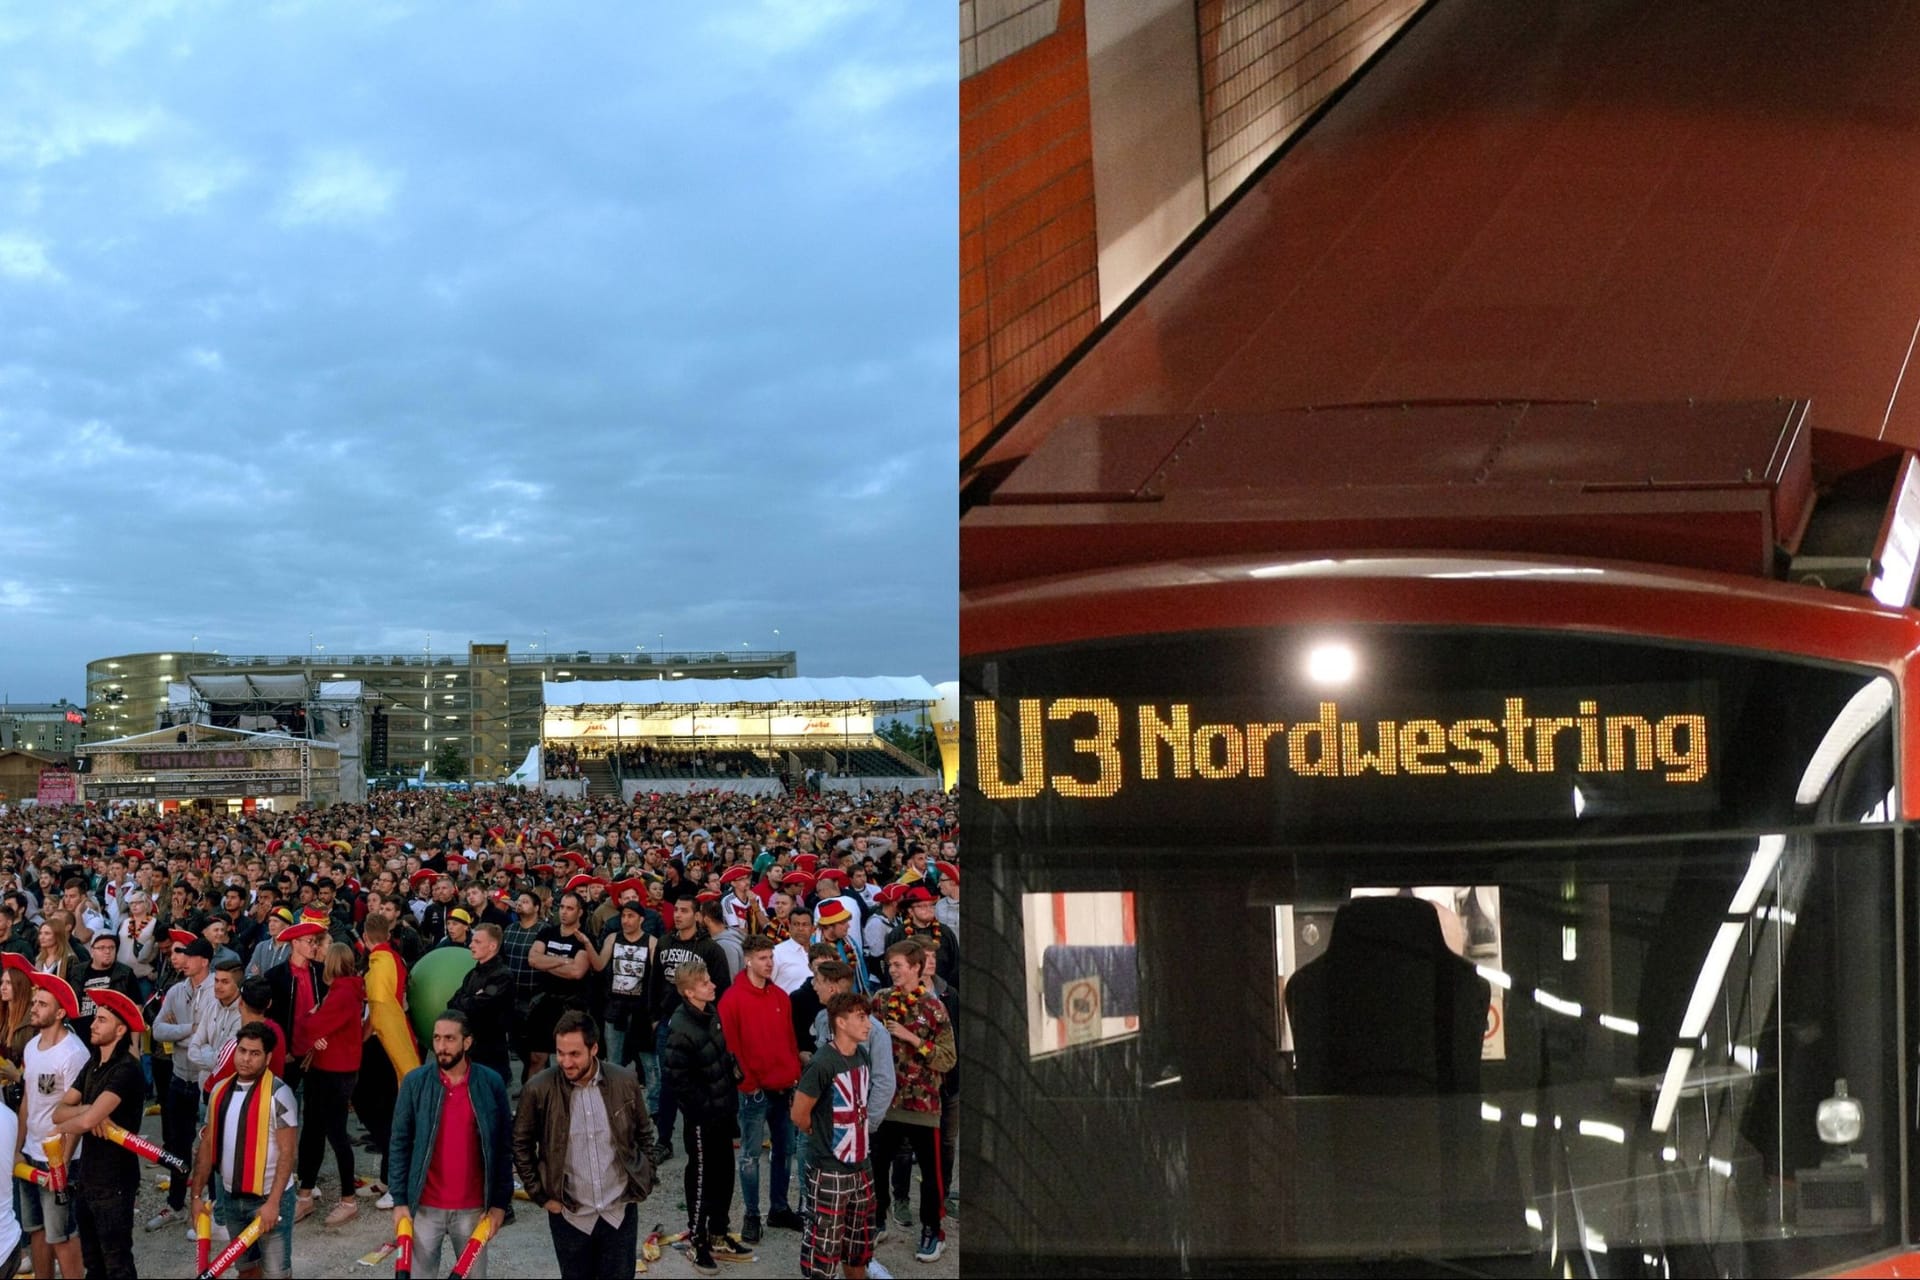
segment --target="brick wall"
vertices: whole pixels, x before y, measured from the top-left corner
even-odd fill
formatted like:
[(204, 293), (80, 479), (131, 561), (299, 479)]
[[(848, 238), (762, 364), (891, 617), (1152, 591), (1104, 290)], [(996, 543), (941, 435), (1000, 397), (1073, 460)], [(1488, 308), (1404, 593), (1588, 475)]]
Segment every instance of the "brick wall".
[(1097, 251), (1083, 0), (1059, 0), (1053, 32), (1035, 39), (1032, 27), (1020, 33), (1025, 44), (1011, 52), (993, 37), (1006, 23), (1033, 22), (1040, 5), (991, 6), (976, 0), (962, 9), (962, 41), (973, 39), (981, 55), (960, 85), (960, 233), (961, 449), (967, 450), (1094, 327), (1098, 319)]

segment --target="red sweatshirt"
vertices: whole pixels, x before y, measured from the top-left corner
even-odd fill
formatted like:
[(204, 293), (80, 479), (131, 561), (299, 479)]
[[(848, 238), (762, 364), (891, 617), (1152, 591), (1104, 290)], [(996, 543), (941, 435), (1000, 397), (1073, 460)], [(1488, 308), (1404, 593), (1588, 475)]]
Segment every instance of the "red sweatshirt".
[(348, 974), (331, 984), (323, 1001), (308, 1021), (313, 1041), (328, 1040), (327, 1049), (314, 1051), (310, 1066), (315, 1069), (338, 1072), (357, 1071), (361, 1066), (363, 1041), (364, 983), (360, 977)]
[(738, 1087), (743, 1094), (765, 1089), (784, 1090), (797, 1085), (801, 1070), (792, 1022), (791, 1002), (787, 994), (772, 982), (758, 989), (745, 973), (729, 986), (718, 1002), (724, 1037), (743, 1074)]

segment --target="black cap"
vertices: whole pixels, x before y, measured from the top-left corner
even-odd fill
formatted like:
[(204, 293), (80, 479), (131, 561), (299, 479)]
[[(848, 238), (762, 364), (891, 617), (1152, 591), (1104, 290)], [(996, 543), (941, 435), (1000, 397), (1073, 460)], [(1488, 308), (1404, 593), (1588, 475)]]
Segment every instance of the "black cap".
[(211, 960), (214, 954), (212, 945), (203, 937), (197, 937), (184, 948), (184, 955), (190, 958), (199, 958)]

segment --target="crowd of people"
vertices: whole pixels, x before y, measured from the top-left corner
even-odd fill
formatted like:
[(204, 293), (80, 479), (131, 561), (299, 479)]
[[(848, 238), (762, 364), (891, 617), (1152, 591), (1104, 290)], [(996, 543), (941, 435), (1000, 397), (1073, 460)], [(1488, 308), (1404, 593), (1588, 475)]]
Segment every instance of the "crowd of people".
[[(412, 1227), (415, 1275), (430, 1276), (480, 1228), (513, 1222), (516, 1194), (544, 1211), (560, 1274), (631, 1277), (640, 1248), (639, 1209), (678, 1142), (685, 1157), (686, 1252), (699, 1274), (747, 1257), (766, 1231), (797, 1230), (806, 1274), (862, 1276), (888, 1231), (919, 1227), (916, 1259), (939, 1259), (954, 1185), (959, 864), (953, 802), (939, 793), (842, 796), (639, 795), (632, 804), (500, 790), (453, 796), (415, 791), (297, 813), (71, 808), (0, 811), (0, 1135), (20, 1153), (11, 1206), (0, 1202), (0, 1258), (27, 1240), (36, 1276), (136, 1276), (135, 1231), (184, 1227), (204, 1205), (230, 1237), (257, 1219), (264, 1230), (240, 1261), (241, 1275), (289, 1275), (296, 1224), (339, 1226), (360, 1216), (363, 1197)], [(171, 1177), (166, 1206), (135, 1223), (140, 1159), (107, 1136), (110, 1123), (137, 1134), (153, 1099), (163, 1145), (192, 1175)], [(451, 992), (423, 992), (427, 956), (454, 947), (473, 957)], [(351, 1116), (381, 1155), (378, 1180), (357, 1186)]]

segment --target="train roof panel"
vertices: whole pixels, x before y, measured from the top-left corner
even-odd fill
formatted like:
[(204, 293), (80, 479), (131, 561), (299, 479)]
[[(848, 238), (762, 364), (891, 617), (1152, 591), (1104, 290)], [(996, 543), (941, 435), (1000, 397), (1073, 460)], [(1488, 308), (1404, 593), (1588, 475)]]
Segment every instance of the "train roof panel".
[(1818, 5), (1633, 3), (1436, 5), (1045, 390), (982, 458), (989, 466), (1023, 456), (1066, 420), (1087, 415), (1240, 413), (1400, 400), (1810, 401), (1812, 426), (1920, 445), (1920, 397), (1900, 389), (1920, 317), (1920, 7), (1880, 0)]

